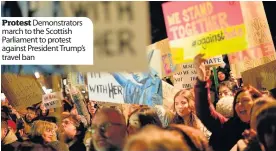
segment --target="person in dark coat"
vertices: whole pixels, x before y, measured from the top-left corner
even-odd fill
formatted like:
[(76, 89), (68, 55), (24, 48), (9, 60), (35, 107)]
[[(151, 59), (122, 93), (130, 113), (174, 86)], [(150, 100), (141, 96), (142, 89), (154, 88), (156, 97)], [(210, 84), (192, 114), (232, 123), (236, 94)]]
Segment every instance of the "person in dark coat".
[(226, 118), (216, 111), (209, 98), (210, 98), (209, 91), (210, 91), (208, 86), (206, 86), (205, 74), (205, 67), (204, 63), (205, 59), (201, 58), (205, 55), (200, 54), (196, 56), (194, 61), (196, 70), (198, 75), (196, 84), (194, 89), (195, 91), (195, 101), (197, 114), (202, 122), (212, 134), (209, 143), (215, 151), (228, 151), (236, 144), (238, 140), (242, 138), (242, 134), (245, 130), (250, 128), (249, 124), (250, 120), (250, 116), (252, 105), (253, 107), (254, 100), (262, 95), (260, 92), (251, 86), (244, 87), (236, 93), (233, 104), (234, 116), (229, 119)]
[(13, 131), (9, 129), (7, 121), (6, 121), (2, 119), (1, 124), (1, 149), (7, 151), (15, 151), (18, 147), (20, 144), (21, 143), (17, 141), (17, 138)]
[(61, 126), (59, 128), (59, 138), (65, 140), (65, 142), (68, 146), (70, 151), (86, 151), (86, 148), (83, 142), (84, 137), (85, 135), (86, 129), (81, 121), (77, 115), (71, 115), (71, 114), (63, 118)]

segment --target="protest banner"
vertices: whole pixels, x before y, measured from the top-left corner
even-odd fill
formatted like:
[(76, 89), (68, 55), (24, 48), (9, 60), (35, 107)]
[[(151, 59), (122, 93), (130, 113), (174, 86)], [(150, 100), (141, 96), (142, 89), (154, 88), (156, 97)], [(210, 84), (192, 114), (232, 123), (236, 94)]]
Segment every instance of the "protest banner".
[(174, 81), (174, 87), (178, 89), (188, 89), (193, 88), (194, 85), (196, 80), (197, 75), (196, 70), (194, 67), (193, 63), (188, 63), (186, 64), (182, 64), (182, 71), (173, 75)]
[(209, 1), (205, 2), (196, 1), (192, 2), (169, 2), (162, 5), (166, 27), (168, 37), (172, 55), (174, 62), (178, 64), (191, 62), (197, 54), (201, 53), (205, 53), (205, 58), (208, 58), (223, 54), (226, 54), (243, 50), (247, 48), (247, 44), (246, 37), (245, 28), (241, 11), (240, 3), (235, 1), (234, 5), (229, 2)]
[(231, 69), (233, 73), (236, 77), (241, 78), (241, 72), (251, 69), (256, 67), (270, 62), (276, 59), (275, 49), (267, 20), (262, 1), (257, 1), (253, 2), (253, 1), (248, 2), (242, 1), (241, 4), (242, 11), (246, 29), (247, 33), (248, 43), (248, 49), (245, 49), (245, 51), (237, 52), (232, 54), (228, 54), (229, 61)]
[(39, 83), (37, 82), (35, 77), (30, 75), (22, 76), (14, 74), (6, 73), (2, 74), (1, 75), (1, 89), (4, 93), (8, 99), (10, 104), (11, 105), (16, 108), (24, 108), (40, 102), (42, 101), (42, 96), (44, 92), (43, 91)]
[(243, 83), (245, 84), (249, 84), (256, 88), (260, 90), (267, 89), (265, 90), (270, 90), (276, 88), (276, 80), (275, 82), (276, 76), (275, 72), (276, 70), (276, 60), (274, 60), (274, 61), (251, 69), (243, 72), (241, 75), (242, 75)]
[[(149, 68), (147, 72), (140, 73), (142, 72), (137, 73), (131, 72), (133, 73), (95, 73), (95, 72), (87, 74), (88, 84), (88, 90), (89, 100), (101, 101), (117, 103), (136, 104), (140, 104), (152, 106), (156, 104), (162, 104), (162, 85), (160, 72), (157, 70), (161, 71), (161, 65), (160, 60), (161, 62), (160, 54), (157, 50), (153, 50), (149, 49), (148, 58), (147, 62), (150, 66), (150, 70)], [(159, 65), (154, 66), (156, 67), (160, 67), (159, 69), (155, 69), (153, 65), (155, 63)], [(158, 59), (159, 57), (159, 61), (153, 61), (154, 58)]]
[(62, 1), (61, 5), (65, 17), (70, 17), (74, 16), (79, 17), (89, 17), (93, 23), (94, 44), (92, 40), (90, 45), (94, 45), (94, 66), (74, 66), (73, 70), (83, 72), (121, 72), (125, 71), (134, 72), (143, 72), (147, 70), (146, 53), (146, 48), (150, 43), (149, 16), (149, 9), (148, 2), (140, 1), (141, 2), (120, 1), (96, 2), (92, 1), (74, 2), (68, 2)]
[(42, 96), (42, 101), (45, 107), (48, 109), (61, 107), (62, 106), (61, 102), (62, 102), (63, 97), (61, 92), (56, 92), (52, 93), (46, 94)]
[[(188, 89), (193, 88), (197, 75), (195, 67), (194, 67), (193, 63), (186, 63), (181, 65), (182, 69), (182, 71), (177, 73), (173, 75), (174, 80), (174, 84), (175, 88), (180, 89)], [(207, 59), (206, 59), (205, 63), (206, 67), (216, 67), (221, 65), (225, 63), (224, 62), (222, 57), (221, 55), (219, 56), (214, 57)]]

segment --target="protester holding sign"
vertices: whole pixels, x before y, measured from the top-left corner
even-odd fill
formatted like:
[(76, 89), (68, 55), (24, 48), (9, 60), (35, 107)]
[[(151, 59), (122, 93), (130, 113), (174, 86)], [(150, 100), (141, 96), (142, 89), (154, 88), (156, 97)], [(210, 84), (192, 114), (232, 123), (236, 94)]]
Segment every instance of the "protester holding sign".
[(234, 98), (233, 109), (234, 107), (234, 115), (232, 118), (228, 119), (223, 116), (214, 110), (214, 106), (210, 104), (210, 100), (208, 95), (209, 89), (206, 85), (205, 74), (205, 67), (204, 63), (205, 59), (201, 58), (205, 55), (200, 54), (195, 57), (194, 62), (198, 75), (197, 83), (195, 87), (195, 101), (197, 114), (203, 123), (212, 133), (209, 144), (212, 146), (214, 150), (222, 151), (230, 150), (235, 144), (238, 140), (242, 138), (242, 134), (244, 130), (249, 128), (250, 114), (255, 98), (262, 96), (260, 92), (254, 88), (250, 86), (245, 87), (241, 90), (237, 92)]

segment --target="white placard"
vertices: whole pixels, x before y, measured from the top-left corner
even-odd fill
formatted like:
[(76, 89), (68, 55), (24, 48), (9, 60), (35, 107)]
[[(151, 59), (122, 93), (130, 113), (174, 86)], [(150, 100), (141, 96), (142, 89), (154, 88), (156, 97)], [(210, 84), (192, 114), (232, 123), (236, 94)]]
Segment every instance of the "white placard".
[(63, 97), (61, 92), (56, 92), (52, 93), (46, 94), (42, 96), (42, 100), (45, 107), (48, 109), (60, 107), (62, 106), (61, 102), (62, 102)]

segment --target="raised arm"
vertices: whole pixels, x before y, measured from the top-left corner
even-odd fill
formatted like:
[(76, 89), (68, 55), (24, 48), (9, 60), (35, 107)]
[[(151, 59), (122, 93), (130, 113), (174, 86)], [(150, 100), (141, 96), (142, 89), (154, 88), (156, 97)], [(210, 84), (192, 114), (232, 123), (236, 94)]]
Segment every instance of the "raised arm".
[(204, 56), (200, 54), (195, 57), (194, 62), (195, 67), (198, 75), (197, 82), (194, 89), (195, 93), (195, 103), (196, 107), (197, 115), (205, 126), (208, 127), (206, 128), (212, 132), (212, 133), (221, 128), (222, 124), (227, 121), (227, 118), (226, 118), (216, 111), (214, 107), (211, 102), (209, 92), (210, 92), (209, 87), (210, 86), (207, 86), (206, 78), (205, 63), (204, 65), (205, 59), (201, 58)]
[(126, 83), (127, 83), (128, 79), (127, 79), (122, 75), (119, 73), (111, 73), (111, 74), (119, 84), (123, 87), (125, 87)]

